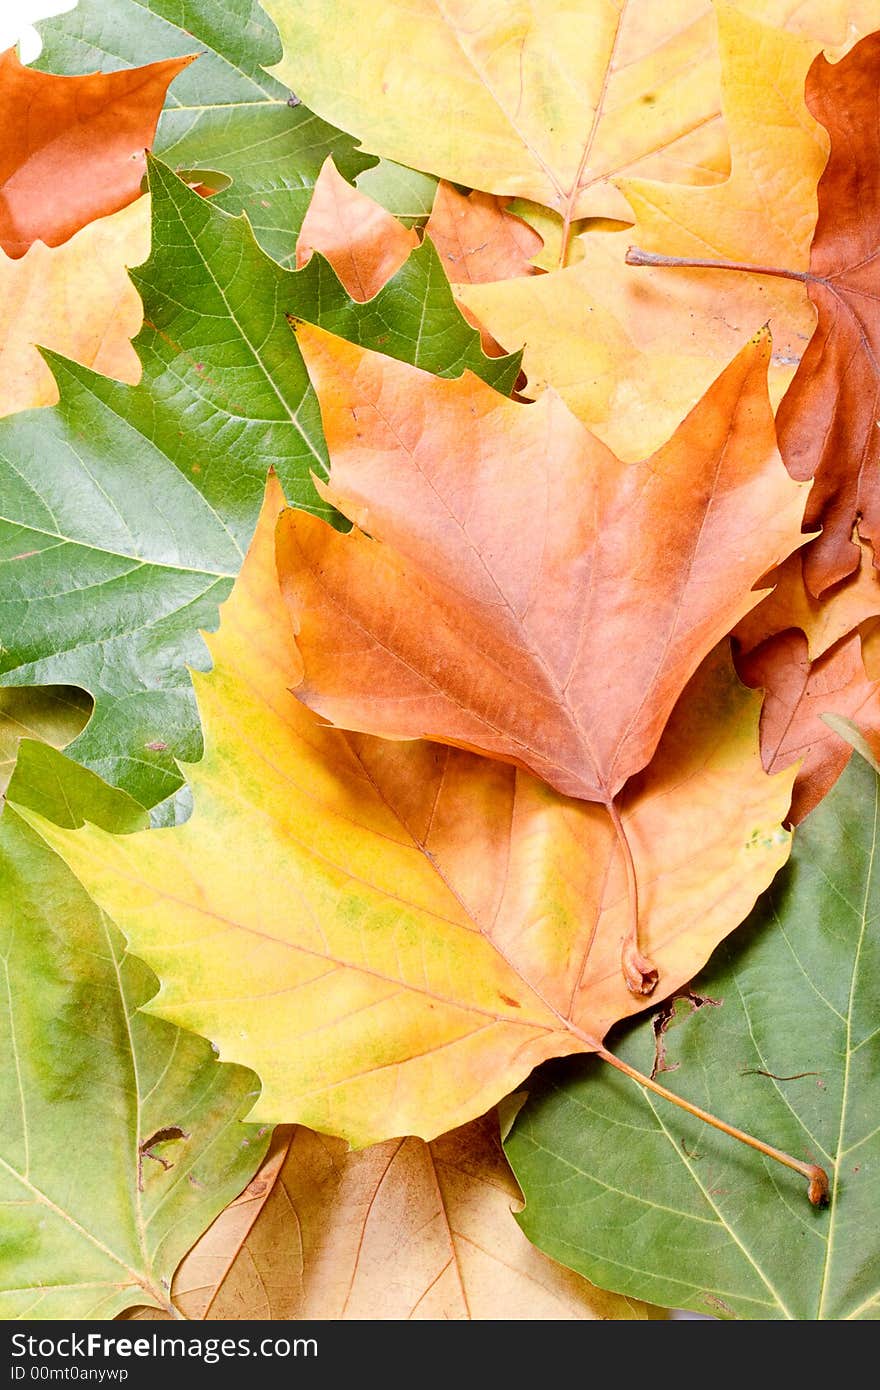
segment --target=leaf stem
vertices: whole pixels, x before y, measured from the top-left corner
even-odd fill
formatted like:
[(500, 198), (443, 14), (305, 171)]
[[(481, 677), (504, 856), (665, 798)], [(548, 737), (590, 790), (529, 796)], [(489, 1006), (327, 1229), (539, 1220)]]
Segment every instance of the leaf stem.
[(623, 857), (627, 881), (627, 890), (629, 910), (629, 927), (622, 946), (621, 965), (627, 986), (632, 993), (641, 996), (650, 995), (656, 987), (659, 977), (659, 972), (650, 960), (642, 952), (639, 940), (639, 906), (637, 877), (632, 852), (616, 802), (613, 798), (606, 803)]
[(602, 1059), (632, 1079), (638, 1084), (683, 1109), (696, 1118), (797, 1172), (809, 1182), (808, 1194), (810, 1202), (817, 1207), (828, 1203), (829, 1183), (826, 1171), (818, 1165), (803, 1162), (780, 1150), (730, 1125), (689, 1102), (633, 1068), (605, 1048), (601, 1047), (596, 1051)]
[(627, 264), (635, 266), (647, 266), (679, 268), (697, 268), (717, 270), (728, 270), (793, 280), (805, 283), (816, 278), (806, 271), (793, 271), (788, 269), (731, 261), (667, 256), (647, 251), (632, 245), (627, 251), (625, 259)]
[(563, 223), (560, 244), (560, 249), (557, 268), (562, 270), (566, 263), (571, 236), (573, 217), (572, 217), (574, 202), (570, 200), (563, 218)]

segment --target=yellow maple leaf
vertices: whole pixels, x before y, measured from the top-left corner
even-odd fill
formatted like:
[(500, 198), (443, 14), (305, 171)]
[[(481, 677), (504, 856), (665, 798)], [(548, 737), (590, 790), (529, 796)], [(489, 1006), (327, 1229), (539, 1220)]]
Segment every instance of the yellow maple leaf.
[[(727, 173), (727, 146), (721, 122), (714, 18), (709, 0), (587, 0), (292, 0), (269, 0), (265, 6), (280, 29), (286, 55), (274, 70), (316, 113), (358, 136), (367, 150), (471, 188), (529, 199), (551, 208), (563, 220), (562, 264), (573, 220), (587, 216), (628, 216), (626, 206), (611, 180), (638, 173), (660, 179), (701, 183)], [(869, 18), (867, 0), (743, 0), (742, 11), (811, 35), (818, 43), (839, 44), (849, 36), (853, 16)]]
[(590, 232), (578, 238), (581, 260), (562, 271), (538, 277), (458, 288), (459, 299), (507, 349), (526, 344), (523, 363), (533, 397), (552, 384), (573, 411), (624, 459), (631, 462), (656, 448), (695, 404), (723, 365), (761, 324), (770, 321), (775, 346), (768, 381), (774, 407), (789, 383), (814, 327), (816, 316), (801, 282), (720, 271), (633, 267), (625, 263), (630, 244), (667, 255), (753, 262), (759, 246), (761, 263), (796, 270), (806, 269), (817, 206), (816, 186), (827, 156), (828, 135), (808, 113), (803, 98), (804, 78), (819, 45), (749, 19), (731, 5), (717, 5), (723, 70), (724, 109), (732, 147), (732, 171), (726, 182), (707, 189), (626, 179), (620, 183), (637, 215), (637, 226), (618, 232)]

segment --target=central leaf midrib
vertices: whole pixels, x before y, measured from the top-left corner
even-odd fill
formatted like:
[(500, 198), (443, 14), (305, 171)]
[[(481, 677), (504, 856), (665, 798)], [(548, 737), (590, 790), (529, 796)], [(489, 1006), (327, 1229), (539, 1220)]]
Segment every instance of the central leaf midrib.
[[(251, 340), (232, 308), (225, 287), (220, 283), (189, 225), (177, 199), (180, 181), (172, 174), (173, 184), (165, 177), (164, 170), (160, 175), (170, 199), (179, 217), (179, 225), (186, 231), (190, 246), (220, 298), (229, 317), (264, 380), (281, 407), (287, 423), (292, 425), (319, 467), (321, 474), (325, 473), (325, 462), (309, 436), (300, 426), (298, 416), (310, 394), (311, 384), (304, 364), (300, 358), (305, 384), (298, 387), (300, 394), (296, 403), (289, 401), (265, 363), (258, 348)], [(277, 319), (278, 286), (277, 276), (273, 290), (274, 312)], [(299, 351), (292, 333), (291, 353), (293, 362)], [(254, 246), (271, 266), (269, 259), (254, 240)], [(225, 242), (228, 227), (224, 227), (222, 237)], [(185, 313), (193, 313), (185, 306), (180, 306)], [(152, 259), (144, 269), (151, 266)]]

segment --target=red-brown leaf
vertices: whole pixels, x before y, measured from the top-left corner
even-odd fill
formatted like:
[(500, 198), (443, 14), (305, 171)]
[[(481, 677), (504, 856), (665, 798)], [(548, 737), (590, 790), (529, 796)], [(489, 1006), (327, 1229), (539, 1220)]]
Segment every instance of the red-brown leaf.
[(820, 522), (824, 530), (805, 556), (805, 579), (814, 596), (857, 569), (860, 553), (850, 537), (859, 516), (861, 536), (880, 543), (880, 427), (880, 87), (880, 32), (863, 39), (835, 65), (817, 56), (807, 76), (806, 99), (810, 110), (831, 134), (831, 153), (818, 187), (818, 220), (810, 256), (809, 293), (818, 310), (818, 325), (778, 413), (780, 448), (793, 477), (816, 477), (804, 524), (811, 528)]
[(847, 765), (852, 748), (821, 719), (822, 714), (835, 713), (853, 721), (870, 740), (880, 735), (880, 683), (868, 680), (862, 658), (859, 632), (851, 632), (811, 664), (806, 639), (802, 633), (792, 629), (769, 639), (738, 663), (739, 674), (749, 686), (766, 690), (761, 720), (762, 761), (767, 772), (777, 772), (802, 759), (795, 783), (789, 822), (798, 825), (830, 790)]
[(322, 167), (298, 237), (296, 252), (296, 268), (302, 268), (316, 250), (328, 260), (350, 296), (358, 302), (365, 302), (376, 294), (403, 264), (418, 243), (418, 236), (365, 194), (348, 183), (338, 172), (332, 158), (328, 156)]

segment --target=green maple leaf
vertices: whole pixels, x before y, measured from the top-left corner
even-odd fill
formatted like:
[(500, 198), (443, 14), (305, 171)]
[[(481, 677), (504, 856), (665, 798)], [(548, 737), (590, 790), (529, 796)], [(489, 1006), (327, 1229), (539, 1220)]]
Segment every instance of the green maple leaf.
[[(216, 627), (218, 606), (228, 593), (256, 524), (270, 464), (292, 503), (332, 520), (336, 515), (315, 489), (312, 474), (326, 477), (327, 461), (319, 408), (288, 318), (298, 317), (441, 374), (458, 375), (466, 366), (508, 392), (518, 372), (518, 356), (490, 359), (482, 353), (478, 333), (462, 319), (432, 244), (423, 243), (372, 301), (351, 301), (329, 264), (316, 254), (300, 272), (284, 270), (260, 249), (245, 218), (229, 216), (191, 190), (159, 161), (151, 161), (152, 254), (133, 276), (145, 303), (145, 325), (135, 342), (145, 370), (137, 387), (121, 384), (47, 352), (62, 397), (56, 407), (20, 413), (0, 421), (0, 680), (4, 685), (65, 684), (83, 687), (95, 700), (94, 715), (69, 752), (149, 807), (173, 797), (182, 781), (175, 762), (200, 757), (200, 732), (187, 667), (204, 668), (207, 658), (198, 630)], [(174, 819), (173, 798), (155, 819)]]
[[(111, 1318), (133, 1304), (167, 1308), (172, 1274), (188, 1248), (249, 1181), (267, 1148), (269, 1134), (241, 1121), (260, 1092), (257, 1077), (246, 1068), (218, 1062), (208, 1040), (139, 1012), (159, 987), (153, 972), (128, 953), (122, 935), (97, 908), (71, 873), (9, 806), (0, 821), (0, 926), (5, 986), (0, 1001), (0, 1201), (4, 1210), (0, 1262), (0, 1316), (6, 1319)], [(87, 818), (122, 832), (145, 822), (145, 813), (123, 793), (103, 787), (93, 773), (65, 764), (65, 801), (59, 805), (52, 793), (59, 786), (54, 749), (27, 740), (13, 782), (16, 800), (72, 826)]]
[[(831, 1203), (825, 1210), (808, 1205), (798, 1177), (750, 1153), (592, 1061), (544, 1069), (506, 1140), (506, 1150), (527, 1199), (520, 1223), (531, 1239), (551, 1256), (614, 1291), (727, 1318), (829, 1320), (880, 1319), (880, 1245), (875, 1217), (880, 1186), (880, 1030), (877, 1025), (880, 871), (877, 849), (880, 776), (856, 755), (838, 784), (796, 832), (792, 856), (745, 924), (720, 948), (678, 1008), (652, 1021), (664, 1023), (659, 1081), (687, 1099), (827, 1169), (831, 1178)], [(650, 1071), (658, 1040), (650, 1018), (629, 1029), (615, 1050), (631, 1064)]]

